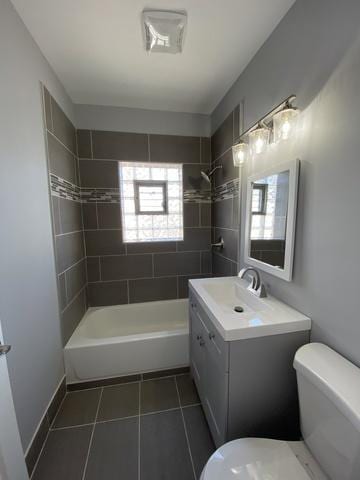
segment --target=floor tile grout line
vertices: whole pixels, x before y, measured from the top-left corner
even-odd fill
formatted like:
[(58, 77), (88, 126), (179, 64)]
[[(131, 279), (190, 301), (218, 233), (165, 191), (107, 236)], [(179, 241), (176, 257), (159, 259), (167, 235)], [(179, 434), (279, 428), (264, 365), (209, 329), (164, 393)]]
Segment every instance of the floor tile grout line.
[[(54, 431), (65, 430), (75, 428), (79, 428), (87, 426), (93, 426), (94, 424), (94, 422), (90, 422), (88, 423), (81, 424), (62, 426), (64, 427), (54, 427), (50, 428), (50, 431)], [(98, 422), (96, 423), (100, 423), (102, 422)]]
[(91, 387), (87, 388), (83, 388), (76, 390), (68, 390), (67, 393), (72, 394), (70, 393), (75, 393), (87, 391), (96, 390), (103, 388), (116, 387), (123, 385), (127, 385), (137, 383), (138, 383), (142, 380), (133, 380), (135, 381), (123, 382), (114, 384), (99, 386)]
[(197, 402), (199, 403), (195, 403), (186, 405), (182, 405), (181, 408), (182, 409), (190, 408), (198, 406), (201, 406), (201, 402)]
[(194, 463), (191, 450), (188, 434), (187, 430), (184, 416), (183, 411), (181, 404), (181, 402), (179, 390), (176, 377), (174, 377), (174, 380), (178, 397), (180, 408), (182, 419), (185, 435), (187, 443), (188, 449), (189, 454), (193, 472), (194, 478), (194, 480), (197, 480), (197, 478), (195, 470)]
[[(82, 478), (84, 480), (86, 473), (89, 458), (95, 429), (97, 424), (100, 424), (124, 420), (132, 418), (138, 418), (138, 442), (139, 446), (138, 463), (138, 480), (140, 480), (140, 463), (141, 455), (140, 451), (141, 439), (141, 416), (146, 416), (159, 414), (179, 410), (181, 411), (182, 419), (186, 438), (194, 475), (195, 480), (196, 480), (196, 476), (194, 466), (185, 420), (183, 413), (183, 408), (189, 408), (201, 405), (201, 403), (195, 403), (187, 405), (182, 405), (177, 380), (178, 376), (186, 375), (186, 373), (181, 374), (145, 380), (143, 381), (159, 380), (163, 378), (173, 378), (176, 388), (179, 405), (180, 406), (163, 410), (141, 413), (141, 381), (129, 382), (127, 384), (139, 383), (139, 411), (137, 415), (128, 416), (105, 420), (98, 420), (101, 402), (104, 390), (104, 388), (110, 387), (115, 385), (110, 385), (102, 387), (96, 387), (89, 390), (101, 389), (94, 422), (55, 428), (53, 426), (64, 402), (68, 394), (73, 392), (66, 392), (61, 402), (57, 412), (50, 426), (43, 444), (38, 457), (31, 474), (30, 479), (32, 479), (41, 457), (50, 433), (58, 430), (62, 430), (74, 428), (79, 428), (87, 426), (92, 426), (92, 431)], [(121, 386), (125, 384), (117, 384)]]
[(95, 424), (95, 422), (65, 426), (63, 427), (51, 428), (50, 431), (67, 430), (65, 429), (80, 428), (86, 426), (90, 426), (107, 423), (130, 419), (146, 416), (154, 415), (158, 414), (165, 413), (177, 410), (189, 408), (196, 407), (201, 405), (201, 403), (195, 403), (193, 404), (185, 405), (181, 407), (175, 407), (168, 409), (156, 411), (147, 412), (143, 413), (139, 413), (135, 415), (131, 415), (123, 417), (118, 417), (111, 419), (101, 420), (97, 420)]
[(84, 480), (86, 475), (86, 472), (90, 455), (91, 448), (93, 440), (96, 424), (96, 423), (98, 416), (103, 393), (103, 388), (101, 388), (101, 392), (100, 393), (96, 412), (95, 416), (95, 420), (93, 425), (89, 443), (88, 449), (83, 471), (82, 480)]
[(50, 432), (56, 432), (59, 430), (69, 430), (70, 428), (74, 428), (89, 427), (92, 425), (94, 425), (94, 422), (89, 422), (91, 423), (82, 423), (74, 425), (67, 425), (63, 427), (54, 427), (50, 428)]
[(142, 382), (154, 381), (161, 380), (165, 379), (174, 378), (180, 375), (185, 375), (189, 373), (187, 371), (186, 373), (171, 375), (164, 376), (160, 377), (148, 378), (143, 379)]
[(172, 374), (166, 375), (159, 377), (145, 378), (141, 381), (146, 382), (154, 380), (159, 380), (171, 378), (175, 377), (179, 375), (185, 375), (187, 372), (179, 374)]
[(181, 409), (180, 408), (180, 406), (176, 407), (175, 407), (163, 410), (157, 411), (146, 412), (141, 414), (142, 417), (147, 416), (158, 414), (170, 412)]
[(84, 391), (94, 390), (103, 388), (107, 388), (137, 383), (144, 382), (146, 382), (154, 380), (162, 380), (162, 379), (175, 377), (189, 375), (189, 372), (182, 372), (184, 373), (180, 373), (171, 375), (161, 376), (162, 377), (145, 378), (144, 380), (143, 375), (145, 375), (141, 373), (141, 379), (132, 381), (116, 383), (107, 385), (91, 387), (87, 388), (82, 388), (75, 390), (67, 390), (67, 394)]
[(101, 420), (97, 421), (96, 424), (97, 425), (105, 424), (107, 423), (116, 422), (124, 420), (133, 419), (138, 417), (139, 415), (137, 414), (135, 415), (131, 415), (124, 417), (118, 417), (113, 419)]

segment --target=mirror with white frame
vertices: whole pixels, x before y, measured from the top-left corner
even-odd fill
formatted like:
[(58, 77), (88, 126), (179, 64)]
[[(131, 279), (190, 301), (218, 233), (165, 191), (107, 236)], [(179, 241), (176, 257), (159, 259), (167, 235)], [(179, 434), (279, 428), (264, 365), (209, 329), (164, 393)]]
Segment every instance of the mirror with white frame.
[(245, 243), (244, 262), (285, 280), (291, 281), (294, 249), (299, 165), (299, 160), (289, 162), (278, 165), (268, 170), (249, 176), (247, 184), (246, 219)]

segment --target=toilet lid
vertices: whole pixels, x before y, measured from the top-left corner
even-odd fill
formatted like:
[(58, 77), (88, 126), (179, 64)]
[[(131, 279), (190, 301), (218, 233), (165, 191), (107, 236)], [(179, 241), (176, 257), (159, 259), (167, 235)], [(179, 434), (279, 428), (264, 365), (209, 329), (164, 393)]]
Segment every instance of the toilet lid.
[(227, 443), (218, 449), (209, 459), (204, 469), (201, 479), (206, 480), (310, 480), (310, 478), (288, 444), (284, 441), (254, 438), (244, 438)]

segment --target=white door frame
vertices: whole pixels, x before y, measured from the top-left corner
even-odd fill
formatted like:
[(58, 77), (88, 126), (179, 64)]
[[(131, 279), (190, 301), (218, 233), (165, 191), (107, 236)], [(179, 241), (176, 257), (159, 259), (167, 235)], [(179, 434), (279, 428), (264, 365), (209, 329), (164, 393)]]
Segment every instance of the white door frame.
[[(27, 480), (29, 479), (25, 463), (24, 454), (22, 449), (13, 400), (9, 378), (6, 356), (5, 354), (0, 354), (0, 416), (1, 420), (0, 437), (0, 480)], [(4, 343), (0, 320), (0, 344)]]

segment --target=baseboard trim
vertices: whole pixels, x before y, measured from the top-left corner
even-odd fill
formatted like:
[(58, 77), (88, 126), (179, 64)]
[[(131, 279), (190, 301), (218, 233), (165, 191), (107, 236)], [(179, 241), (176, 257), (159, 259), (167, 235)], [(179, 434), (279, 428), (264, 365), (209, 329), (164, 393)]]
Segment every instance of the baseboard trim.
[(25, 461), (30, 478), (43, 447), (43, 445), (47, 437), (51, 425), (54, 419), (62, 401), (66, 393), (66, 377), (63, 376), (53, 394), (33, 436), (25, 452)]
[(154, 379), (159, 378), (187, 373), (189, 372), (189, 366), (184, 366), (171, 369), (159, 370), (148, 372), (122, 376), (114, 377), (110, 377), (102, 379), (96, 379), (94, 380), (67, 384), (67, 391), (73, 391), (89, 389), (120, 384), (127, 383), (136, 382), (144, 380)]

